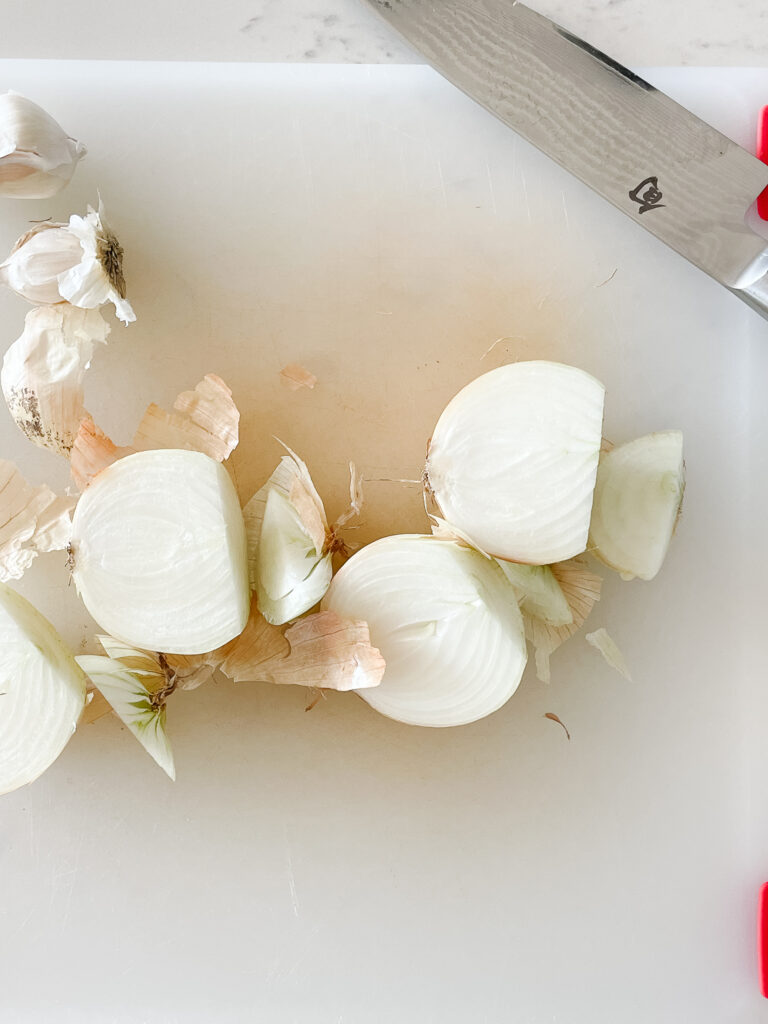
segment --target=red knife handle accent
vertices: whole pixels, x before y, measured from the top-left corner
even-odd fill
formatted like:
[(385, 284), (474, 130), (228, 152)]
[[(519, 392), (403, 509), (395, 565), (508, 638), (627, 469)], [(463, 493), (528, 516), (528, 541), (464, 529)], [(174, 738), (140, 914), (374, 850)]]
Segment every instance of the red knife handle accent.
[[(758, 123), (757, 142), (757, 157), (763, 162), (768, 164), (768, 105), (761, 112)], [(768, 221), (768, 188), (766, 188), (757, 199), (757, 211), (762, 219)]]
[(761, 992), (764, 997), (768, 998), (768, 882), (761, 887), (759, 901), (758, 926), (758, 954)]

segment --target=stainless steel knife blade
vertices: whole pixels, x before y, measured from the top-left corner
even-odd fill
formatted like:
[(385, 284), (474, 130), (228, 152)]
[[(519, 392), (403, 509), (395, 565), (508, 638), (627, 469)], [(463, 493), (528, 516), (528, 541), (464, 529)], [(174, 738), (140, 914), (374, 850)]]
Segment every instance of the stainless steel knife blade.
[(747, 215), (768, 183), (768, 166), (638, 76), (518, 0), (366, 0), (447, 79), (645, 228), (768, 318), (768, 241), (750, 227)]

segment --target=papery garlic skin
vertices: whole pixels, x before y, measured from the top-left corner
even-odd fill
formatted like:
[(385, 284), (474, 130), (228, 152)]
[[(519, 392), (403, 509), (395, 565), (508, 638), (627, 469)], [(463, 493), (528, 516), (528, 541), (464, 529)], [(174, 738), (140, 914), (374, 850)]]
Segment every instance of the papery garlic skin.
[(512, 363), (484, 374), (463, 388), (442, 412), (429, 445), (425, 482), (439, 505), (443, 518), (469, 538), (479, 549), (499, 558), (542, 566), (564, 560), (585, 551), (602, 435), (604, 386), (592, 376), (575, 367), (543, 361)]
[(43, 199), (55, 195), (70, 181), (78, 162), (87, 152), (84, 145), (68, 136), (58, 123), (39, 105), (13, 91), (0, 94), (0, 196), (12, 198)]
[(25, 599), (5, 584), (0, 584), (0, 726), (0, 793), (7, 793), (34, 780), (57, 758), (71, 737), (85, 704), (87, 680), (54, 627)]
[(321, 605), (344, 618), (368, 623), (371, 644), (380, 652), (386, 665), (380, 685), (359, 691), (359, 695), (382, 714), (408, 724), (437, 727), (458, 726), (483, 718), (504, 705), (519, 685), (527, 658), (523, 624), (515, 593), (496, 562), (457, 542), (418, 535), (385, 537), (361, 549), (337, 572)]
[(126, 324), (137, 319), (125, 297), (126, 289), (122, 268), (123, 250), (116, 237), (104, 220), (103, 207), (100, 202), (98, 212), (89, 207), (85, 218), (72, 214), (68, 225), (48, 222), (37, 225), (18, 240), (9, 256), (0, 266), (0, 280), (22, 297), (35, 304), (50, 304), (66, 301), (81, 308), (94, 309), (108, 302), (114, 303), (116, 316)]
[(237, 493), (225, 467), (202, 453), (172, 449), (135, 453), (118, 460), (98, 474), (79, 499), (73, 519), (72, 536), (73, 579), (89, 612), (105, 632), (138, 649), (178, 654), (200, 654), (215, 650), (241, 633), (249, 619), (250, 597), (245, 529)]
[(83, 379), (91, 360), (95, 343), (105, 343), (110, 329), (98, 310), (86, 310), (61, 302), (56, 305), (36, 307), (26, 315), (24, 333), (7, 349), (0, 374), (0, 383), (10, 413), (19, 428), (32, 443), (68, 457), (86, 412), (83, 403)]

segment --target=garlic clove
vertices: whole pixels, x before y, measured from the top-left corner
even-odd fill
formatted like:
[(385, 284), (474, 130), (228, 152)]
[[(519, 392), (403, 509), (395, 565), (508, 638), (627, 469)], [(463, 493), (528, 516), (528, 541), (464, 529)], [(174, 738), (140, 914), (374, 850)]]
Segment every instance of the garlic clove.
[(86, 147), (67, 135), (58, 123), (41, 107), (20, 94), (10, 91), (0, 95), (0, 196), (12, 198), (27, 198), (32, 199), (49, 198), (57, 193), (70, 181), (78, 162), (86, 153)]
[(123, 250), (114, 233), (104, 221), (103, 206), (100, 201), (98, 212), (89, 207), (85, 217), (71, 215), (69, 224), (45, 223), (38, 225), (19, 239), (8, 258), (0, 265), (0, 281), (32, 303), (49, 304), (66, 301), (81, 308), (95, 308), (112, 301), (118, 318), (126, 324), (136, 319), (132, 309), (126, 298), (126, 289), (122, 266)]
[(63, 302), (63, 297), (59, 288), (59, 277), (83, 260), (83, 252), (80, 242), (68, 229), (66, 225), (50, 222), (44, 222), (36, 226), (17, 240), (9, 256), (0, 266), (0, 281), (28, 301), (37, 304), (51, 304)]
[(7, 350), (0, 375), (0, 382), (10, 413), (20, 430), (35, 444), (68, 457), (77, 437), (82, 420), (87, 414), (83, 404), (83, 379), (92, 357), (95, 343), (106, 343), (109, 327), (97, 310), (82, 310), (65, 302), (52, 306), (37, 307), (26, 315), (24, 333)]

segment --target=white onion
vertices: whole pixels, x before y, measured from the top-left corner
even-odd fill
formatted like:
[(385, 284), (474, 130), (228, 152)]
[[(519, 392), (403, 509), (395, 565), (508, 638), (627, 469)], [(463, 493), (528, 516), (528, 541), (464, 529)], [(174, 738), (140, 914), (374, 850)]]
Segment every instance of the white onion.
[(79, 499), (73, 521), (73, 577), (88, 611), (105, 631), (135, 647), (168, 653), (197, 654), (213, 650), (237, 636), (247, 623), (250, 601), (245, 530), (236, 491), (224, 466), (201, 453), (171, 449), (137, 453), (121, 459), (102, 471)]
[(613, 449), (601, 457), (597, 478), (590, 532), (590, 544), (593, 551), (604, 563), (620, 572), (624, 578), (649, 580), (655, 577), (663, 564), (676, 523), (684, 491), (683, 436), (680, 431), (671, 430), (647, 435)]
[(424, 726), (457, 726), (480, 719), (501, 707), (517, 689), (526, 663), (526, 651), (522, 619), (515, 595), (496, 562), (456, 542), (416, 534), (383, 538), (360, 550), (336, 573), (322, 606), (345, 618), (368, 622), (371, 643), (382, 653), (386, 666), (380, 686), (359, 691), (360, 696), (381, 713), (405, 723)]
[(86, 678), (54, 628), (27, 600), (4, 584), (0, 584), (0, 793), (7, 793), (34, 780), (57, 758), (72, 735), (85, 703)]
[(601, 441), (604, 391), (602, 383), (580, 369), (552, 362), (532, 361), (502, 366), (474, 380), (453, 398), (441, 415), (431, 438), (425, 477), (446, 521), (470, 537), (480, 549), (500, 558), (534, 564), (547, 564), (569, 558), (585, 550)]

